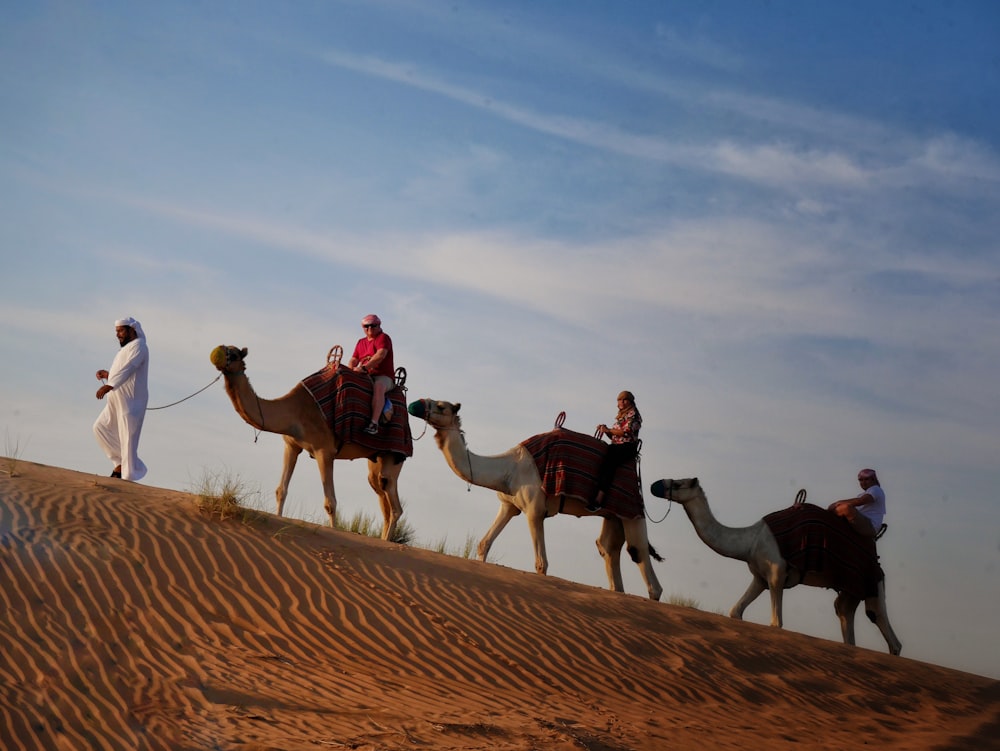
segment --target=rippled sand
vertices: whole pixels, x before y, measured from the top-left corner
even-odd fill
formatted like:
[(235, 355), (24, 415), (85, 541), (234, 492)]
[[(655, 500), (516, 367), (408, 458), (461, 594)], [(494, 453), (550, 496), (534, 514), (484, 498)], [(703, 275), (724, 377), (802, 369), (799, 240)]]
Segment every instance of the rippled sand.
[(220, 520), (200, 512), (192, 495), (20, 461), (14, 478), (0, 471), (0, 741), (2, 749), (243, 749), (462, 749), (574, 751), (693, 749), (842, 749), (866, 745), (882, 749), (983, 749), (1000, 747), (1000, 681), (552, 578), (405, 547), (264, 514), (250, 521)]

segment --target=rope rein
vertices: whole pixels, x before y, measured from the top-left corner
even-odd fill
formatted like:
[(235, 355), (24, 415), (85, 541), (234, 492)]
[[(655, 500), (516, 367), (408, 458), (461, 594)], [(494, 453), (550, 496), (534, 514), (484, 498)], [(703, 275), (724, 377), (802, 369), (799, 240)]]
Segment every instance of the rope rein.
[[(660, 519), (655, 520), (651, 517), (646, 509), (645, 501), (643, 502), (644, 514), (649, 522), (653, 524), (659, 524), (666, 520), (672, 509), (672, 502), (668, 497), (668, 506), (666, 511)], [(640, 491), (641, 492), (642, 483), (639, 458), (637, 456), (637, 474), (639, 475)]]
[[(652, 519), (647, 512), (643, 489), (641, 470), (641, 454), (642, 440), (637, 440), (638, 444), (635, 457), (638, 488), (638, 492), (643, 508), (643, 513), (647, 520), (654, 524), (662, 523), (666, 519), (673, 505), (668, 503), (668, 508), (664, 515), (658, 520)], [(561, 428), (565, 420), (565, 412), (561, 412), (558, 416), (555, 423), (555, 428)], [(600, 426), (594, 430), (594, 437), (600, 439), (601, 433)]]
[[(169, 404), (155, 407), (147, 407), (145, 411), (153, 411), (165, 409), (174, 406), (190, 399), (206, 390), (210, 387), (222, 377), (222, 372), (217, 377), (204, 387), (188, 396)], [(102, 378), (101, 381), (106, 384), (106, 379)]]
[(175, 406), (190, 399), (206, 390), (210, 387), (222, 377), (222, 372), (215, 378), (209, 384), (188, 396), (172, 403), (156, 407), (147, 407), (147, 411), (151, 411), (160, 410)]

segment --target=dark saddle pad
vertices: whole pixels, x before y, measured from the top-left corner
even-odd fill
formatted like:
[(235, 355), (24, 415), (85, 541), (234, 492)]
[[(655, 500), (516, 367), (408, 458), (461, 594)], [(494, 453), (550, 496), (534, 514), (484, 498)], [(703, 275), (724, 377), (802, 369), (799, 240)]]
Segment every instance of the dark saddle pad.
[(831, 582), (830, 588), (862, 600), (877, 595), (879, 582), (884, 578), (876, 550), (875, 540), (859, 535), (847, 520), (824, 508), (808, 503), (802, 503), (764, 516), (764, 521), (776, 539), (781, 553), (789, 566), (793, 566), (802, 572), (820, 573), (828, 577)]
[(404, 390), (398, 387), (391, 389), (386, 395), (393, 405), (393, 415), (389, 424), (381, 424), (377, 435), (370, 435), (364, 432), (370, 421), (373, 388), (370, 376), (331, 364), (302, 380), (303, 385), (315, 399), (329, 426), (341, 440), (372, 449), (372, 455), (385, 452), (392, 452), (404, 457), (412, 457), (413, 445), (406, 408)]
[[(608, 449), (608, 444), (592, 436), (562, 428), (557, 428), (549, 432), (533, 436), (520, 443), (535, 459), (544, 493), (556, 496), (562, 494), (588, 500), (593, 498), (597, 491), (597, 475), (602, 461)], [(643, 515), (644, 507), (637, 469), (637, 463), (635, 459), (619, 465), (606, 498), (603, 512), (624, 518), (635, 518)]]

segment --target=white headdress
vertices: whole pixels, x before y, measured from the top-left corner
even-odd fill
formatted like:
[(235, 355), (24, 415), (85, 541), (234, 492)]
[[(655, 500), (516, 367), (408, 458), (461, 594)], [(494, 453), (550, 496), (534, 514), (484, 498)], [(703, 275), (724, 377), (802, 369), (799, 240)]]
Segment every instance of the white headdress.
[(141, 325), (137, 320), (130, 316), (126, 317), (127, 318), (120, 319), (115, 322), (115, 327), (124, 326), (128, 326), (133, 328), (139, 338), (145, 338)]

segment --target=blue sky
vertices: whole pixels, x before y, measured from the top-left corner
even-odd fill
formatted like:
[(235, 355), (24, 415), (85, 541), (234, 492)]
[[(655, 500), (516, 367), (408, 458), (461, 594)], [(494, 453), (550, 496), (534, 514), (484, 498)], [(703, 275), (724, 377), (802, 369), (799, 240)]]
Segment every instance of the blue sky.
[[(248, 372), (260, 395), (276, 398), (323, 365), (331, 345), (353, 346), (364, 314), (378, 312), (409, 375), (409, 397), (458, 401), (471, 450), (494, 455), (551, 426), (560, 411), (582, 433), (613, 418), (617, 391), (631, 389), (644, 416), (642, 479), (699, 476), (720, 521), (740, 527), (789, 504), (801, 486), (817, 504), (856, 494), (856, 470), (875, 466), (887, 491), (889, 533), (880, 543), (890, 615), (906, 657), (1000, 678), (1000, 515), (996, 500), (1000, 423), (995, 374), (1000, 370), (1000, 11), (994, 3), (532, 2), (329, 2), (7, 3), (0, 12), (0, 294), (4, 448), (30, 460), (101, 475), (111, 471), (90, 431), (99, 410), (94, 373), (115, 355), (113, 320), (131, 314), (143, 323), (152, 353), (151, 406), (168, 404), (208, 384), (217, 375), (207, 356), (218, 343), (249, 347)], [(280, 437), (252, 435), (217, 384), (192, 400), (148, 414), (141, 447), (150, 485), (189, 490), (220, 469), (241, 477), (269, 508), (282, 461)], [(498, 508), (494, 494), (457, 479), (427, 435), (400, 476), (406, 513), (421, 543), (459, 545), (484, 533)], [(696, 599), (704, 610), (726, 612), (748, 585), (746, 566), (708, 551), (678, 506), (649, 535), (667, 560), (656, 567), (667, 593)], [(605, 587), (595, 521), (561, 517), (546, 523), (551, 575)], [(832, 592), (799, 587), (785, 596), (785, 628), (838, 640)], [(362, 462), (341, 463), (334, 472), (342, 512), (378, 514)], [(303, 462), (293, 479), (288, 508), (301, 519), (324, 519), (318, 472)], [(496, 542), (493, 561), (528, 572), (533, 561), (525, 523), (519, 519)], [(860, 645), (883, 651), (881, 636), (861, 617)], [(634, 566), (624, 565), (630, 593), (645, 592)], [(764, 597), (748, 610), (747, 620), (769, 621)], [(668, 508), (647, 497), (651, 517), (658, 521)]]

